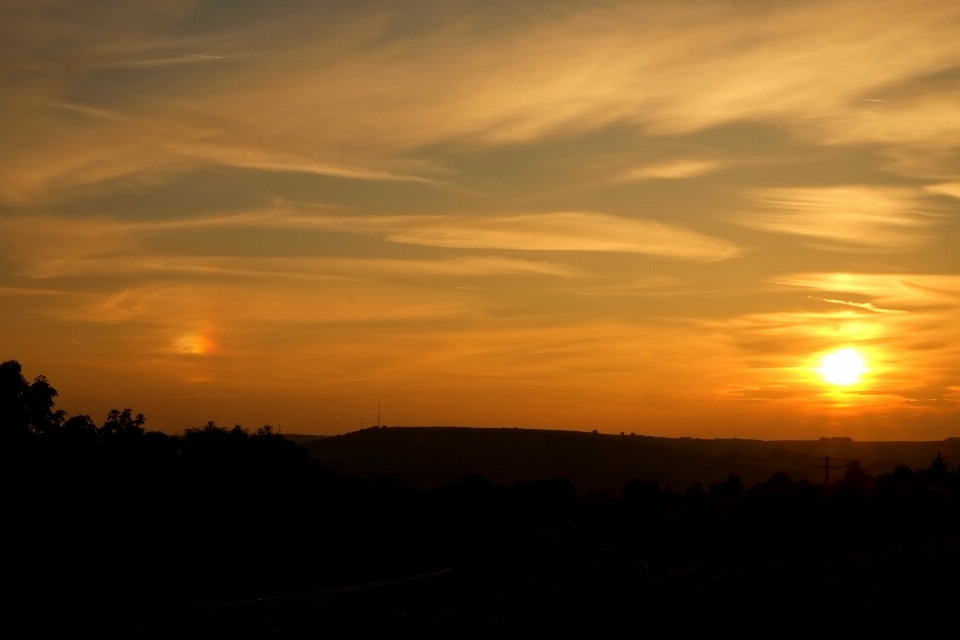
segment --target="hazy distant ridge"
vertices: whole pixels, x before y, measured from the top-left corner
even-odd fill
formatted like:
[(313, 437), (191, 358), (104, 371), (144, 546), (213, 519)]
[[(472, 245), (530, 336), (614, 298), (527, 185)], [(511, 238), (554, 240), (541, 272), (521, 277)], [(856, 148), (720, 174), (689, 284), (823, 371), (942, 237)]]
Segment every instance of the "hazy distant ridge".
[(735, 439), (698, 439), (598, 434), (588, 432), (523, 429), (489, 429), (458, 427), (387, 427), (366, 429), (334, 437), (293, 436), (323, 465), (354, 477), (391, 477), (416, 487), (434, 487), (475, 473), (497, 483), (511, 484), (520, 480), (561, 477), (571, 480), (579, 490), (619, 491), (627, 480), (637, 477), (682, 489), (696, 482), (711, 483), (736, 472), (747, 485), (767, 479), (774, 471), (786, 471), (795, 479), (823, 482), (818, 458), (828, 454), (841, 466), (851, 459), (859, 459), (866, 470), (873, 474), (885, 473), (902, 464), (914, 469), (926, 467), (940, 451), (952, 466), (960, 462), (960, 439), (929, 442), (857, 442), (842, 437), (812, 441), (770, 441)]

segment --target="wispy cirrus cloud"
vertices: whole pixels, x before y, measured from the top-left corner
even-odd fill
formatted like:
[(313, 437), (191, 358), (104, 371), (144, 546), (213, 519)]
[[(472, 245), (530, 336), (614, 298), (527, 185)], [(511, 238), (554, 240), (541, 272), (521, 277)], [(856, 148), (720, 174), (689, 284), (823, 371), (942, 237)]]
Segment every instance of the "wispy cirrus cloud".
[[(16, 158), (9, 157), (0, 163), (8, 169), (0, 180), (0, 198), (10, 203), (33, 205), (54, 201), (79, 188), (96, 187), (122, 178), (133, 184), (156, 184), (175, 175), (210, 166), (236, 167), (275, 173), (291, 173), (370, 181), (427, 183), (444, 186), (436, 177), (436, 167), (424, 161), (384, 158), (374, 159), (333, 152), (303, 152), (294, 145), (245, 143), (230, 139), (221, 128), (207, 123), (81, 104), (51, 101), (45, 106), (84, 122), (66, 126), (63, 130), (74, 130), (69, 139), (85, 138), (87, 142), (71, 147), (69, 142), (57, 153), (58, 142), (39, 134), (44, 127), (32, 122), (36, 129), (11, 132), (11, 139), (34, 140), (32, 145), (21, 148)], [(48, 120), (61, 120), (56, 115)]]
[(938, 211), (931, 203), (925, 201), (921, 193), (907, 189), (887, 187), (843, 186), (822, 188), (785, 188), (756, 190), (753, 195), (759, 210), (734, 216), (733, 221), (743, 226), (769, 232), (803, 236), (831, 243), (837, 248), (863, 247), (885, 250), (896, 250), (914, 247), (923, 241), (925, 234), (937, 219)]
[(585, 276), (585, 272), (573, 266), (551, 262), (492, 256), (465, 255), (435, 259), (414, 259), (343, 257), (265, 257), (253, 255), (218, 256), (173, 254), (152, 248), (148, 238), (164, 233), (180, 235), (214, 229), (296, 229), (316, 232), (333, 231), (386, 234), (427, 220), (436, 224), (436, 217), (371, 218), (329, 215), (301, 216), (258, 211), (257, 213), (152, 223), (122, 222), (111, 220), (66, 220), (54, 217), (35, 219), (30, 227), (0, 220), (0, 228), (6, 232), (5, 249), (21, 275), (32, 278), (91, 277), (122, 273), (129, 275), (192, 274), (196, 275), (296, 279), (356, 278), (361, 277), (385, 279), (437, 277), (471, 277), (505, 275), (542, 275), (568, 278)]
[[(592, 212), (569, 212), (513, 215), (461, 216), (367, 216), (317, 212), (304, 213), (281, 208), (248, 213), (159, 222), (70, 221), (59, 218), (37, 219), (28, 227), (9, 221), (0, 228), (8, 227), (11, 256), (20, 256), (21, 264), (30, 264), (28, 271), (35, 274), (63, 274), (84, 264), (91, 265), (120, 253), (126, 254), (139, 238), (152, 233), (185, 233), (204, 229), (245, 228), (303, 229), (316, 232), (339, 231), (378, 236), (395, 243), (469, 250), (486, 250), (632, 253), (700, 261), (726, 260), (740, 255), (741, 250), (731, 242), (677, 226), (646, 220)], [(454, 272), (487, 269), (489, 273), (506, 270), (546, 273), (569, 276), (576, 272), (572, 268), (540, 262), (465, 257), (454, 261), (435, 263), (438, 269)], [(71, 244), (69, 249), (38, 242), (38, 238), (51, 235), (67, 237), (86, 237), (87, 242)], [(161, 264), (141, 257), (133, 259), (133, 264)], [(433, 268), (413, 260), (409, 265), (420, 264), (424, 274)], [(163, 264), (173, 265), (168, 257)]]
[[(171, 4), (156, 24), (130, 16), (107, 23), (42, 11), (19, 24), (17, 69), (39, 68), (53, 63), (34, 52), (54, 50), (58, 61), (77, 59), (77, 69), (61, 82), (40, 82), (13, 93), (8, 121), (15, 129), (35, 118), (35, 104), (66, 101), (85, 81), (114, 82), (113, 77), (90, 78), (79, 61), (86, 59), (101, 72), (173, 68), (183, 74), (143, 78), (136, 92), (112, 92), (103, 104), (83, 104), (84, 108), (117, 110), (139, 116), (120, 131), (104, 131), (60, 121), (44, 123), (43, 131), (57, 130), (57, 144), (42, 145), (45, 158), (61, 157), (80, 185), (110, 178), (94, 169), (123, 152), (128, 175), (177, 171), (177, 157), (198, 144), (219, 149), (193, 155), (203, 163), (310, 171), (370, 179), (431, 178), (427, 172), (397, 170), (409, 151), (446, 141), (493, 146), (599, 129), (618, 122), (655, 135), (675, 135), (736, 122), (766, 122), (821, 145), (883, 143), (891, 155), (917, 158), (923, 152), (960, 146), (960, 131), (947, 87), (882, 103), (864, 102), (863, 98), (883, 100), (901, 84), (960, 65), (960, 45), (955, 37), (960, 11), (951, 2), (920, 3), (905, 16), (900, 3), (848, 0), (807, 6), (786, 4), (764, 12), (712, 3), (668, 8), (657, 3), (588, 5), (560, 13), (532, 10), (520, 16), (476, 6), (475, 11), (438, 12), (429, 29), (397, 29), (397, 9), (386, 4), (339, 12), (335, 30), (325, 18), (325, 5), (293, 5), (203, 32), (186, 29), (191, 9)], [(52, 195), (62, 179), (32, 180), (44, 164), (33, 160), (40, 135), (8, 141), (0, 192), (5, 198)], [(639, 170), (635, 179), (681, 177), (705, 169), (671, 164)], [(142, 122), (158, 122), (162, 135), (146, 136)], [(951, 157), (943, 155), (929, 171), (942, 174)], [(324, 38), (302, 25), (323, 27)], [(891, 56), (889, 51), (911, 51), (911, 56)], [(191, 132), (205, 132), (201, 144)]]
[(25, 271), (24, 275), (41, 278), (106, 276), (121, 273), (131, 276), (166, 276), (189, 275), (212, 278), (246, 278), (288, 280), (312, 280), (327, 281), (335, 279), (363, 278), (385, 280), (448, 277), (479, 277), (503, 275), (537, 275), (567, 278), (581, 277), (585, 275), (581, 270), (565, 265), (512, 259), (499, 256), (468, 256), (457, 258), (429, 260), (362, 258), (267, 258), (245, 257), (196, 257), (132, 254), (123, 256), (101, 257), (91, 256), (49, 263), (35, 270)]
[(960, 199), (960, 182), (954, 182), (950, 183), (941, 183), (927, 186), (925, 190), (934, 194), (945, 195)]
[(867, 310), (876, 313), (892, 314), (905, 313), (905, 312), (901, 310), (887, 309), (878, 307), (870, 303), (865, 303), (833, 299), (808, 296), (808, 298), (834, 304), (844, 305)]
[(127, 119), (128, 116), (113, 110), (76, 104), (57, 102), (50, 102), (49, 106), (69, 111), (100, 120), (118, 121)]
[(647, 165), (625, 171), (618, 175), (616, 180), (621, 182), (658, 179), (682, 179), (695, 177), (715, 171), (721, 167), (722, 163), (716, 161), (696, 160), (677, 160), (664, 163)]
[(386, 237), (395, 242), (466, 249), (503, 249), (525, 251), (590, 251), (636, 253), (697, 260), (720, 260), (734, 257), (741, 252), (735, 245), (727, 241), (697, 233), (690, 230), (649, 220), (623, 217), (591, 212), (561, 212), (551, 213), (480, 217), (451, 217), (427, 219), (387, 232)]
[(882, 305), (912, 308), (954, 306), (960, 305), (960, 276), (952, 274), (897, 274), (813, 272), (785, 275), (773, 278), (772, 282), (788, 286), (812, 289), (827, 292), (838, 292), (856, 294), (872, 298)]
[(224, 59), (228, 56), (197, 54), (179, 54), (171, 56), (134, 59), (117, 59), (87, 62), (87, 65), (94, 68), (126, 68), (149, 67), (159, 67), (175, 65), (212, 63)]
[(233, 146), (198, 141), (174, 147), (172, 151), (185, 157), (192, 158), (201, 163), (205, 161), (223, 165), (272, 172), (287, 172), (372, 181), (389, 181), (416, 182), (441, 185), (441, 181), (426, 175), (420, 175), (403, 169), (427, 169), (423, 173), (433, 172), (425, 164), (410, 161), (392, 163), (394, 169), (375, 168), (333, 159), (319, 159), (302, 154), (270, 150), (249, 146), (245, 147)]
[(420, 287), (367, 280), (359, 283), (353, 280), (328, 280), (323, 287), (307, 289), (294, 282), (272, 282), (261, 280), (253, 283), (215, 284), (211, 283), (142, 285), (104, 293), (87, 293), (76, 295), (74, 304), (62, 304), (48, 313), (62, 319), (109, 324), (134, 322), (159, 327), (184, 328), (204, 318), (215, 318), (220, 323), (236, 327), (246, 322), (270, 326), (288, 326), (309, 323), (361, 323), (419, 321), (476, 314), (481, 307), (474, 298), (465, 292), (435, 291)]

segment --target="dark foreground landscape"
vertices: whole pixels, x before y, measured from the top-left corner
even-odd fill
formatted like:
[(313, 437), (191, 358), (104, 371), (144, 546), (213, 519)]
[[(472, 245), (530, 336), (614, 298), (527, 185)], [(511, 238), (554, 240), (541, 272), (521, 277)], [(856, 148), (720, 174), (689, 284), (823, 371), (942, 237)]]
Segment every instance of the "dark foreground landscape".
[[(802, 628), (834, 631), (909, 624), (913, 632), (950, 621), (957, 600), (960, 563), (960, 455), (956, 441), (920, 443), (705, 441), (520, 430), (374, 429), (332, 438), (284, 437), (267, 427), (251, 432), (208, 425), (174, 436), (145, 430), (144, 418), (128, 410), (111, 412), (104, 423), (55, 411), (55, 392), (42, 377), (28, 384), (15, 361), (0, 364), (0, 425), (5, 541), (4, 568), (6, 623), (36, 634), (85, 631), (129, 637), (298, 636), (411, 632), (461, 635), (621, 630), (632, 636), (700, 628), (759, 629), (778, 636)], [(818, 457), (837, 457), (833, 483), (823, 484)]]

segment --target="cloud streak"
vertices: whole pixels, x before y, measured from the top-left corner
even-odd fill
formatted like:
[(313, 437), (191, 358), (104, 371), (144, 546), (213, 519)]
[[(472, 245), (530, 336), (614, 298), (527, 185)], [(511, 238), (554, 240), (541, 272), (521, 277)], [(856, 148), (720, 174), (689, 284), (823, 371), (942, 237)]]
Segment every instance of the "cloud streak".
[(911, 309), (960, 305), (960, 276), (951, 274), (874, 274), (852, 273), (818, 273), (814, 272), (786, 275), (772, 279), (774, 283), (795, 287), (815, 289), (820, 291), (850, 293), (870, 297), (884, 305), (903, 307)]
[(917, 193), (908, 189), (856, 186), (818, 188), (764, 189), (755, 192), (754, 197), (761, 210), (736, 216), (734, 221), (744, 226), (768, 232), (796, 235), (827, 241), (839, 248), (857, 246), (883, 250), (899, 250), (914, 247), (923, 241), (926, 232), (937, 220), (937, 210)]
[[(243, 214), (149, 223), (126, 223), (110, 221), (72, 223), (62, 219), (35, 220), (29, 227), (10, 221), (0, 227), (8, 229), (11, 256), (17, 256), (26, 273), (46, 277), (88, 270), (109, 272), (119, 260), (129, 260), (128, 268), (151, 269), (214, 270), (224, 259), (204, 258), (186, 259), (146, 255), (141, 248), (136, 255), (126, 255), (148, 235), (158, 233), (186, 233), (208, 229), (295, 229), (317, 232), (337, 231), (379, 236), (394, 243), (468, 250), (504, 250), (524, 252), (592, 252), (638, 254), (699, 261), (726, 260), (740, 255), (740, 249), (732, 243), (679, 227), (646, 220), (589, 212), (573, 212), (495, 216), (351, 216), (321, 213), (309, 215), (280, 209)], [(541, 262), (493, 257), (464, 256), (451, 261), (384, 261), (384, 273), (456, 274), (513, 272), (546, 274), (569, 277), (577, 273), (572, 267)], [(52, 235), (65, 237), (83, 237), (87, 240), (68, 249), (37, 242), (39, 237)], [(367, 260), (274, 261), (274, 264), (352, 265), (375, 264), (369, 261)], [(253, 258), (246, 258), (248, 265), (270, 263)]]
[(889, 314), (906, 313), (901, 310), (886, 309), (877, 307), (871, 303), (861, 303), (849, 301), (808, 296), (808, 298), (825, 302), (855, 307), (867, 310), (876, 313)]
[(944, 183), (926, 186), (926, 191), (934, 194), (945, 195), (960, 199), (960, 182), (955, 182), (951, 183)]
[(659, 179), (685, 179), (700, 176), (715, 171), (721, 167), (721, 163), (715, 161), (677, 160), (665, 163), (643, 166), (625, 171), (618, 176), (617, 181), (629, 181)]
[(504, 249), (522, 251), (588, 251), (637, 253), (707, 261), (728, 259), (738, 255), (741, 251), (730, 242), (696, 233), (685, 229), (648, 220), (627, 218), (592, 212), (562, 212), (557, 213), (461, 218), (426, 219), (389, 233), (385, 237), (395, 242), (465, 249)]

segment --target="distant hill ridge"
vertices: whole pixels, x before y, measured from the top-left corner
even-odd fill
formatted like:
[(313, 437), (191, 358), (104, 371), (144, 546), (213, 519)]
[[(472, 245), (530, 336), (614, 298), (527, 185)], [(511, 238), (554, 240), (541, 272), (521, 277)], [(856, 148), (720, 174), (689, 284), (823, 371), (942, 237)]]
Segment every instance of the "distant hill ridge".
[[(636, 435), (613, 435), (587, 432), (512, 428), (432, 427), (373, 427), (337, 436), (289, 435), (321, 464), (349, 476), (369, 478), (388, 477), (419, 488), (436, 487), (476, 473), (495, 483), (511, 484), (523, 480), (559, 477), (570, 479), (580, 491), (593, 490), (615, 492), (634, 477), (682, 489), (697, 482), (707, 484), (737, 473), (747, 485), (767, 479), (773, 472), (784, 471), (796, 479), (823, 482), (819, 458), (828, 454), (841, 466), (851, 459), (858, 459), (866, 471), (877, 476), (903, 464), (914, 469), (926, 467), (939, 451), (953, 468), (960, 462), (960, 438), (928, 442), (855, 441), (849, 438), (772, 441), (733, 438), (727, 439), (671, 438)], [(842, 477), (842, 469), (834, 472), (834, 478)]]

